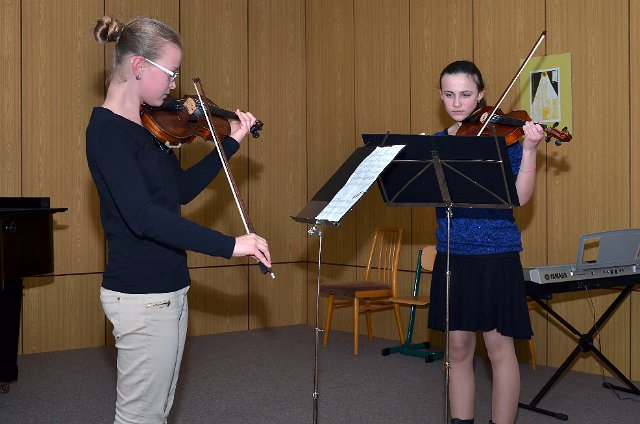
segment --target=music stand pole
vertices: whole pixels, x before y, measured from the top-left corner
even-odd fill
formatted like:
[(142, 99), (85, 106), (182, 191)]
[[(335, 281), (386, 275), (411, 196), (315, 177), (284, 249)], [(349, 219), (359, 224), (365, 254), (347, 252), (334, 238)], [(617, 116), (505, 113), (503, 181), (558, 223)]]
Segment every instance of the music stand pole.
[(323, 234), (322, 229), (318, 229), (315, 225), (307, 231), (310, 236), (318, 236), (319, 240), (317, 270), (316, 296), (315, 337), (314, 368), (313, 408), (313, 423), (317, 424), (318, 414), (318, 400), (319, 396), (318, 387), (318, 373), (319, 339), (319, 334), (321, 330), (319, 328), (319, 308), (320, 286), (321, 264), (322, 244)]
[(449, 380), (450, 368), (449, 345), (449, 331), (450, 283), (451, 279), (450, 262), (450, 231), (452, 211), (452, 207), (450, 205), (447, 209), (447, 249), (446, 272), (446, 308), (445, 317), (445, 405), (445, 424), (449, 423)]
[(367, 191), (395, 156), (405, 147), (403, 146), (380, 147), (367, 146), (356, 149), (300, 212), (297, 216), (291, 216), (295, 221), (313, 226), (307, 231), (309, 235), (319, 237), (316, 297), (315, 342), (314, 367), (313, 414), (313, 423), (317, 424), (319, 395), (318, 386), (318, 367), (319, 335), (320, 331), (319, 324), (319, 310), (322, 240), (322, 231), (317, 227), (323, 225), (330, 225), (337, 226), (348, 212), (354, 207), (356, 203)]

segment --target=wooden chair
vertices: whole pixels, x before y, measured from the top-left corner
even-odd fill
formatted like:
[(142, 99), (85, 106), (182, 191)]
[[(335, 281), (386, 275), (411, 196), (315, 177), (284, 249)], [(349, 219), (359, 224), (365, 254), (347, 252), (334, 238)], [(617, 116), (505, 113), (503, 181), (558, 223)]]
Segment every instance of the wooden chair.
[(432, 272), (436, 254), (436, 248), (432, 245), (427, 245), (423, 249), (419, 250), (413, 287), (412, 292), (412, 296), (406, 297), (400, 297), (394, 296), (388, 300), (398, 304), (410, 306), (410, 314), (406, 337), (404, 343), (399, 346), (382, 349), (382, 355), (385, 356), (395, 353), (425, 358), (425, 362), (432, 362), (443, 358), (443, 352), (429, 351), (430, 345), (428, 341), (420, 343), (412, 343), (413, 331), (414, 327), (416, 310), (418, 306), (428, 306), (430, 302), (430, 296), (418, 296), (422, 271)]
[(396, 295), (397, 272), (398, 268), (402, 235), (402, 228), (376, 228), (372, 241), (368, 260), (363, 281), (320, 284), (320, 292), (328, 296), (323, 343), (326, 348), (329, 338), (333, 309), (348, 307), (353, 307), (353, 335), (354, 355), (358, 355), (359, 315), (363, 313), (366, 315), (368, 340), (372, 342), (372, 334), (371, 313), (381, 311), (393, 309), (396, 321), (400, 342), (405, 342), (400, 314), (399, 305), (388, 300), (391, 297)]

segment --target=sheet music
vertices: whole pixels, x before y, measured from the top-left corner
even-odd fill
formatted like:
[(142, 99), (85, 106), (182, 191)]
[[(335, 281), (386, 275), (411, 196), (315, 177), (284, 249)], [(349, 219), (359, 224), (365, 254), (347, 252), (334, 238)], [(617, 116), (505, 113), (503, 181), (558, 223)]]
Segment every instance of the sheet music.
[(336, 222), (340, 220), (366, 192), (375, 181), (380, 174), (405, 146), (403, 145), (391, 145), (393, 146), (378, 147), (364, 159), (350, 177), (346, 184), (338, 192), (325, 208), (319, 214), (315, 219)]

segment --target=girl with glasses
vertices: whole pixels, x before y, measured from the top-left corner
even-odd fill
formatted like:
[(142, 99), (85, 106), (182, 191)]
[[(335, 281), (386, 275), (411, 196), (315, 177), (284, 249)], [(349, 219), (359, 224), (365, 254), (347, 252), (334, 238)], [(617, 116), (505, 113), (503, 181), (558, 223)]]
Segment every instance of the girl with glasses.
[[(94, 35), (99, 43), (115, 42), (113, 66), (104, 103), (94, 108), (86, 132), (86, 151), (88, 164), (100, 198), (100, 217), (108, 244), (108, 256), (100, 296), (106, 316), (111, 321), (118, 351), (117, 366), (118, 372), (115, 423), (165, 423), (172, 405), (187, 331), (187, 293), (190, 283), (186, 250), (222, 257), (252, 256), (270, 268), (270, 254), (267, 241), (254, 233), (233, 238), (180, 216), (180, 206), (189, 202), (210, 183), (223, 166), (213, 150), (190, 168), (183, 170), (172, 150), (157, 141), (141, 123), (140, 108), (142, 103), (158, 107), (176, 85), (175, 81), (182, 59), (182, 42), (180, 36), (163, 22), (149, 18), (136, 18), (125, 25), (110, 17), (103, 17), (95, 24)], [(230, 121), (231, 131), (222, 144), (228, 158), (234, 154), (256, 119), (252, 114), (236, 110), (239, 119)]]

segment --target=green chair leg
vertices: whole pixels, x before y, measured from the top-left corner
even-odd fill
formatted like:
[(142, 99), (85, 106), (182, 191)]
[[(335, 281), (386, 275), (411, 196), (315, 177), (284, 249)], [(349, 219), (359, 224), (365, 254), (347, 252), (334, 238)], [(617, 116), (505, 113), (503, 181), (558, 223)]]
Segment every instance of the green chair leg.
[[(413, 333), (415, 321), (416, 305), (411, 305), (409, 321), (405, 342), (401, 345), (382, 349), (382, 355), (387, 356), (393, 353), (399, 353), (403, 355), (425, 358), (425, 362), (430, 363), (436, 360), (443, 359), (444, 355), (443, 352), (429, 350), (430, 346), (430, 342), (412, 343)], [(422, 268), (421, 260), (422, 256), (422, 250), (419, 249), (416, 273), (414, 281), (413, 292), (414, 297), (418, 295)]]

